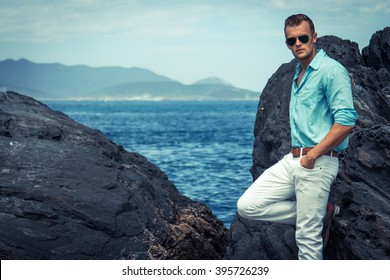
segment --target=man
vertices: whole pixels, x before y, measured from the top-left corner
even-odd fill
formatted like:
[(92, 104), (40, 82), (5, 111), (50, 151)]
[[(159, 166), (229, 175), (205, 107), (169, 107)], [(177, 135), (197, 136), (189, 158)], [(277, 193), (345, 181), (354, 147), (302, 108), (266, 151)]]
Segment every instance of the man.
[[(298, 259), (323, 259), (323, 248), (327, 241), (331, 220), (339, 211), (339, 207), (327, 203), (331, 186), (337, 175), (339, 166), (338, 159), (339, 153), (346, 149), (348, 144), (348, 136), (354, 126), (357, 119), (357, 114), (353, 106), (351, 83), (348, 73), (343, 66), (331, 58), (322, 50), (316, 51), (315, 45), (317, 38), (313, 22), (305, 14), (291, 15), (286, 19), (284, 29), (287, 46), (299, 61), (293, 81), (290, 102), (290, 120), (292, 144), (292, 151), (277, 163), (265, 171), (248, 189), (239, 200), (237, 206), (239, 215), (247, 219), (258, 220), (291, 224), (296, 226), (296, 243), (299, 250)], [(289, 199), (296, 196), (295, 202)]]

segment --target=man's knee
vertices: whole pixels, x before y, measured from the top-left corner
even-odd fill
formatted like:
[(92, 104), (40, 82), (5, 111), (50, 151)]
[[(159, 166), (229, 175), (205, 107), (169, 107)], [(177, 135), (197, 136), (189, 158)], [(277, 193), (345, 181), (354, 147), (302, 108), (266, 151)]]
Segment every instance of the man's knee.
[(245, 198), (246, 197), (242, 197), (238, 200), (237, 205), (237, 211), (240, 216), (247, 219), (258, 219), (260, 214), (261, 214), (262, 209), (263, 208), (258, 205), (254, 206), (252, 201)]
[(247, 209), (248, 205), (244, 200), (243, 198), (242, 200), (242, 196), (237, 202), (237, 211), (240, 216), (244, 218), (247, 218)]

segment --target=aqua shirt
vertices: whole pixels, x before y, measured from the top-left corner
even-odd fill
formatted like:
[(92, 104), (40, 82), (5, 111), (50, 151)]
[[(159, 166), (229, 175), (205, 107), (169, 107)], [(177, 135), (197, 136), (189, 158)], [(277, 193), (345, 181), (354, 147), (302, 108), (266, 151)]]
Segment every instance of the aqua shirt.
[[(290, 123), (291, 129), (292, 147), (313, 147), (323, 140), (326, 135), (330, 130), (334, 123), (346, 126), (354, 126), (357, 119), (357, 114), (354, 108), (352, 95), (351, 80), (347, 71), (342, 65), (327, 55), (325, 51), (320, 50), (311, 62), (301, 80), (299, 87), (297, 85), (297, 81), (301, 68), (300, 64), (297, 65), (292, 87), (290, 106)], [(339, 152), (347, 148), (348, 144), (348, 136), (342, 143), (332, 150)]]

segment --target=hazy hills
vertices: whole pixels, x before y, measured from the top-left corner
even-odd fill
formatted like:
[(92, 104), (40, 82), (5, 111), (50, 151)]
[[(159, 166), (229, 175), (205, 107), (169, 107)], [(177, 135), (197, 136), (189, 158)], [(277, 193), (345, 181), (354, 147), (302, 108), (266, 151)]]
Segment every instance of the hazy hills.
[(50, 64), (34, 63), (25, 59), (15, 60), (8, 59), (0, 62), (0, 87), (4, 87), (8, 90), (14, 90), (38, 99), (74, 99), (123, 100), (232, 100), (249, 99), (258, 100), (261, 93), (237, 88), (224, 80), (214, 77), (203, 79), (190, 85), (186, 85), (148, 70), (140, 68), (105, 67), (73, 66), (67, 66), (56, 63)]

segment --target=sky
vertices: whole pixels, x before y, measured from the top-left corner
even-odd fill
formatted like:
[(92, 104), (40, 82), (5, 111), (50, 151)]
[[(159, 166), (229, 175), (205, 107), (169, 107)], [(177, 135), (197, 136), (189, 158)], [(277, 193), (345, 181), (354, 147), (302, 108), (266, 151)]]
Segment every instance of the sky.
[(291, 0), (259, 1), (254, 0), (92, 0), (0, 0), (0, 60), (25, 58), (37, 63), (61, 63), (65, 65), (71, 65), (138, 67), (147, 69), (188, 85), (204, 78), (214, 76), (221, 78), (240, 88), (258, 91), (262, 91), (268, 80), (281, 64), (291, 61), (292, 55), (286, 46), (283, 30), (285, 18), (293, 14), (305, 13), (313, 20), (319, 37), (326, 35), (332, 35), (358, 43), (360, 48), (367, 46), (372, 35), (390, 25), (390, 0), (323, 0), (319, 1)]

